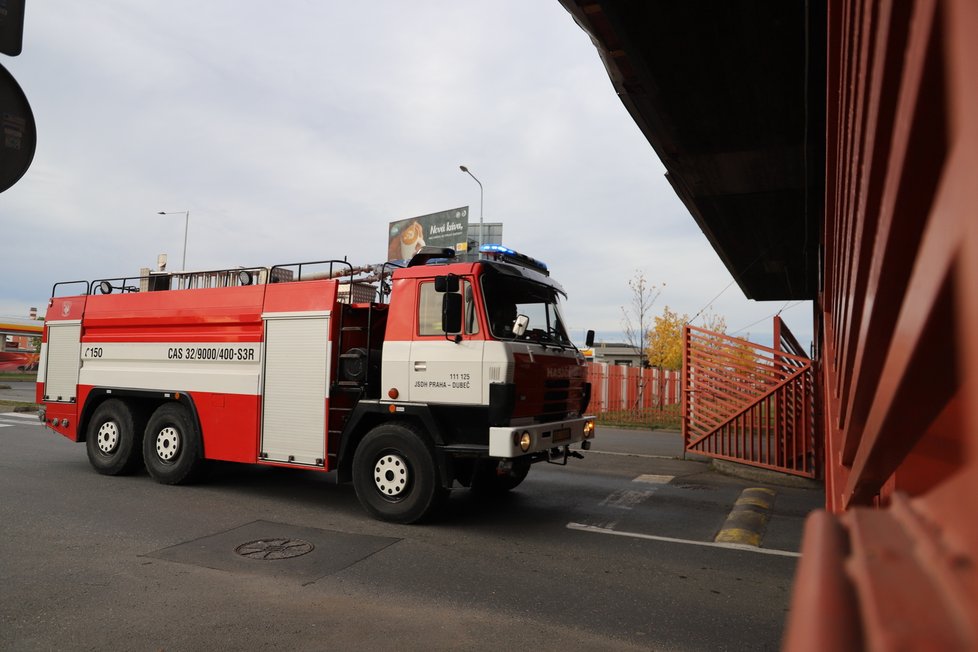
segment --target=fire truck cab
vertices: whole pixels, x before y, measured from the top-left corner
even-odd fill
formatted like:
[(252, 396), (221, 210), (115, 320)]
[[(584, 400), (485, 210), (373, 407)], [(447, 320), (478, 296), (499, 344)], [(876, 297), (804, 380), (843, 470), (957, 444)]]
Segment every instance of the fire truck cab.
[[(456, 261), (452, 250), (423, 249), (404, 268), (383, 267), (365, 282), (347, 262), (333, 261), (210, 272), (188, 272), (56, 284), (48, 305), (36, 392), (45, 425), (73, 441), (85, 442), (90, 463), (100, 474), (123, 475), (144, 467), (160, 483), (179, 484), (196, 480), (208, 459), (332, 471), (339, 481), (353, 481), (360, 504), (375, 518), (413, 523), (433, 514), (455, 484), (491, 492), (515, 488), (536, 461), (563, 463), (579, 454), (571, 445), (588, 448), (595, 426), (586, 411), (590, 395), (584, 358), (570, 340), (559, 310), (564, 293), (543, 264), (503, 247), (487, 244), (479, 260)], [(81, 284), (83, 293), (63, 297), (58, 288)]]

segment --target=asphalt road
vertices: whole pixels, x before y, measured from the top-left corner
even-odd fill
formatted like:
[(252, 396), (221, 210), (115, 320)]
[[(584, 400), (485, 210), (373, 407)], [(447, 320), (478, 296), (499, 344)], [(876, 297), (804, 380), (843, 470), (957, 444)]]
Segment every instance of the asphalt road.
[[(676, 435), (599, 430), (597, 450), (565, 467), (537, 464), (521, 487), (499, 501), (480, 501), (464, 490), (455, 491), (445, 516), (429, 526), (402, 526), (373, 521), (362, 511), (350, 486), (332, 484), (331, 474), (238, 465), (217, 465), (206, 483), (191, 487), (160, 486), (144, 474), (117, 478), (98, 475), (88, 465), (83, 445), (70, 443), (30, 419), (0, 413), (0, 524), (0, 649), (123, 649), (146, 650), (252, 649), (496, 650), (510, 647), (549, 650), (771, 650), (779, 648), (797, 557), (713, 546), (711, 542), (741, 490), (754, 484), (713, 473), (705, 463), (655, 457), (676, 441)], [(778, 487), (762, 550), (797, 552), (804, 514), (822, 503), (817, 491)], [(284, 540), (313, 549), (292, 559), (255, 559), (234, 552), (294, 550)]]

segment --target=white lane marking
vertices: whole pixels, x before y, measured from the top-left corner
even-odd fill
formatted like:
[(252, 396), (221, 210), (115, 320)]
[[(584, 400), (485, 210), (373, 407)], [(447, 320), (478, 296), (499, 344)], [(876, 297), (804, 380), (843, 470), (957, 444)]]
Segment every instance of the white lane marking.
[(0, 427), (19, 426), (43, 426), (44, 424), (37, 420), (37, 415), (29, 415), (25, 417), (17, 413), (17, 418), (16, 422), (4, 422), (2, 418), (14, 416), (14, 413), (0, 413)]
[(0, 417), (8, 418), (9, 417), (21, 419), (27, 419), (38, 420), (38, 417), (36, 413), (31, 414), (19, 413), (7, 412), (9, 413), (0, 413)]
[(612, 493), (599, 504), (603, 506), (627, 510), (630, 510), (651, 496), (656, 490), (637, 491), (629, 489), (621, 489)]
[(567, 529), (579, 531), (603, 534), (672, 543), (738, 550), (771, 555), (793, 557), (797, 558), (802, 555), (797, 552), (760, 548), (739, 544), (723, 543), (689, 540), (630, 532), (622, 532), (590, 525), (575, 523), (571, 522), (566, 525)]
[(663, 485), (668, 484), (673, 480), (675, 476), (669, 475), (665, 475), (643, 474), (633, 479), (632, 481), (645, 483)]

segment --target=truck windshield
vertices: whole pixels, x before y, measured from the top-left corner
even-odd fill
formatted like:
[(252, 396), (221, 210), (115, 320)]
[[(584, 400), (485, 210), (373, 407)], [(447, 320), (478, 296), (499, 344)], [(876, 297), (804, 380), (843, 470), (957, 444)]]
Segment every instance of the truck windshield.
[(497, 339), (512, 340), (516, 338), (513, 332), (513, 326), (517, 315), (526, 315), (529, 319), (529, 325), (521, 339), (569, 347), (570, 343), (559, 308), (559, 293), (553, 288), (523, 278), (504, 276), (500, 274), (487, 274), (482, 277), (482, 286), (491, 333)]

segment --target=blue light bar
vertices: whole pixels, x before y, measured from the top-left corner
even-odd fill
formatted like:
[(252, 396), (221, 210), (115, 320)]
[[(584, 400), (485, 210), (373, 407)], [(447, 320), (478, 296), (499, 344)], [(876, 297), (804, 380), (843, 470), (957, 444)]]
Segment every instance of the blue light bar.
[(494, 259), (536, 269), (544, 273), (549, 275), (547, 264), (511, 249), (500, 244), (485, 244), (480, 247), (479, 252), (485, 254), (490, 254)]

